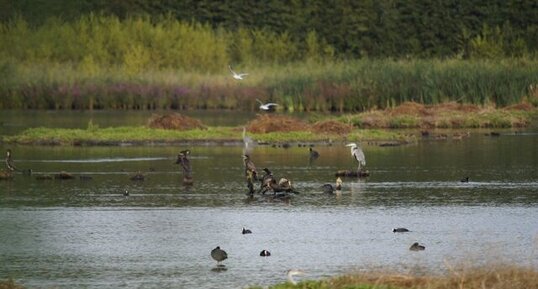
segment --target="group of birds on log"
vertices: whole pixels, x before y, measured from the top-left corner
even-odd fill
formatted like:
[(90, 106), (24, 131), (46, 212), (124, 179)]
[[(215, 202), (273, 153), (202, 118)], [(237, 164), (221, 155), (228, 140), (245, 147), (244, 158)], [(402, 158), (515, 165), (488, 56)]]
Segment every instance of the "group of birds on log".
[[(263, 169), (264, 174), (259, 178), (258, 173), (256, 167), (248, 154), (244, 154), (243, 158), (245, 174), (247, 181), (248, 192), (247, 194), (251, 196), (256, 192), (263, 195), (268, 191), (272, 191), (274, 195), (283, 196), (290, 193), (297, 194), (298, 192), (294, 189), (290, 180), (283, 177), (278, 180), (274, 177), (272, 172), (267, 168)], [(254, 182), (256, 182), (259, 181), (260, 183), (259, 189), (255, 192), (254, 186)]]

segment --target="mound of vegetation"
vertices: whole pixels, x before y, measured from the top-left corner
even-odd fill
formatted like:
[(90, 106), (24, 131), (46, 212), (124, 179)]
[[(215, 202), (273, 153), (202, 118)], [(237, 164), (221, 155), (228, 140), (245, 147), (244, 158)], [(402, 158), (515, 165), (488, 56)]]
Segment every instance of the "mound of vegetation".
[(199, 120), (186, 116), (182, 115), (178, 113), (172, 113), (174, 114), (160, 115), (154, 115), (149, 119), (148, 124), (149, 128), (154, 128), (174, 130), (178, 130), (183, 131), (183, 130), (202, 129), (206, 129), (206, 126)]
[(311, 131), (315, 133), (330, 133), (342, 135), (348, 134), (353, 130), (353, 126), (352, 125), (343, 123), (339, 121), (333, 120), (327, 120), (325, 121), (319, 121), (315, 123), (311, 126)]
[(309, 126), (304, 122), (298, 119), (292, 117), (279, 115), (273, 115), (265, 114), (263, 115), (259, 115), (253, 120), (248, 123), (246, 128), (249, 132), (256, 133), (284, 132), (308, 130)]

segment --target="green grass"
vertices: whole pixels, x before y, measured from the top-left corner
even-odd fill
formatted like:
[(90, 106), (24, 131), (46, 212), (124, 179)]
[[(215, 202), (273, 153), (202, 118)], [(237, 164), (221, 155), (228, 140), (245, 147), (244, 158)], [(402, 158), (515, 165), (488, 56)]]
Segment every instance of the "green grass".
[[(135, 143), (158, 143), (218, 141), (242, 142), (242, 132), (236, 128), (230, 127), (210, 127), (206, 130), (197, 129), (182, 131), (155, 129), (139, 126), (141, 127), (120, 127), (77, 129), (51, 128), (31, 128), (13, 136), (6, 136), (1, 140), (7, 143), (34, 144), (77, 145)], [(342, 136), (326, 134), (321, 135), (306, 131), (294, 131), (290, 132), (275, 132), (263, 134), (249, 134), (255, 141), (272, 143), (285, 142), (297, 142), (308, 141), (317, 142), (340, 141), (344, 140)], [(386, 140), (403, 139), (400, 133), (396, 131), (362, 130), (353, 133), (347, 136), (357, 140)]]

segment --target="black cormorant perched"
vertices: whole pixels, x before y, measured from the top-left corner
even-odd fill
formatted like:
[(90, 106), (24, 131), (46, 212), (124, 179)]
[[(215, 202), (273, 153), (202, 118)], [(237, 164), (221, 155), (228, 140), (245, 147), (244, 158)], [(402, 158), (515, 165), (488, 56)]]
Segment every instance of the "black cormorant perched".
[(7, 149), (6, 154), (5, 164), (8, 171), (12, 171), (11, 172), (19, 170), (14, 166), (14, 164), (13, 163), (11, 151), (10, 149)]
[(271, 253), (267, 250), (263, 250), (260, 252), (260, 256), (265, 257), (271, 256)]
[(409, 250), (414, 251), (418, 251), (425, 250), (425, 246), (421, 245), (420, 246), (418, 242), (413, 243), (410, 247)]
[(247, 186), (249, 190), (248, 195), (252, 196), (254, 193), (254, 184), (253, 182), (258, 180), (257, 177), (257, 173), (256, 168), (254, 164), (250, 159), (249, 154), (244, 154), (243, 157), (244, 164), (245, 170), (245, 174), (247, 181)]
[(463, 183), (468, 183), (469, 181), (469, 177), (468, 176), (464, 178), (459, 181)]
[(176, 164), (180, 164), (183, 170), (184, 177), (183, 178), (183, 183), (187, 185), (189, 185), (193, 183), (192, 176), (192, 169), (188, 155), (190, 155), (190, 150), (184, 150), (179, 153), (177, 157)]
[(215, 260), (217, 261), (217, 265), (221, 263), (220, 262), (228, 258), (227, 253), (218, 246), (216, 248), (211, 251), (211, 257)]
[(312, 149), (312, 147), (309, 148), (309, 153), (310, 159), (316, 159), (320, 156), (318, 152)]
[(250, 234), (253, 232), (249, 229), (246, 229), (244, 226), (242, 229), (242, 234)]

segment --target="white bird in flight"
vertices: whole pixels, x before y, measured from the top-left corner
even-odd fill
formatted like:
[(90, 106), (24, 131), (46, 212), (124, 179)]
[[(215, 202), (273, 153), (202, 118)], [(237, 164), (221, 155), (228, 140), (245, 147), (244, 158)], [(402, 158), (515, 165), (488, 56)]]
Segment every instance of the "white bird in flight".
[(229, 70), (231, 71), (233, 78), (238, 80), (242, 80), (244, 76), (248, 75), (248, 73), (236, 73), (236, 72), (232, 70), (231, 66), (229, 64)]
[(358, 163), (358, 172), (360, 172), (360, 169), (361, 165), (364, 166), (366, 165), (365, 156), (361, 148), (355, 143), (351, 143), (346, 145), (346, 146), (351, 147), (351, 154)]
[(261, 110), (268, 111), (274, 109), (274, 108), (279, 105), (275, 103), (264, 103), (258, 99), (255, 100), (260, 103), (259, 109), (260, 108)]

